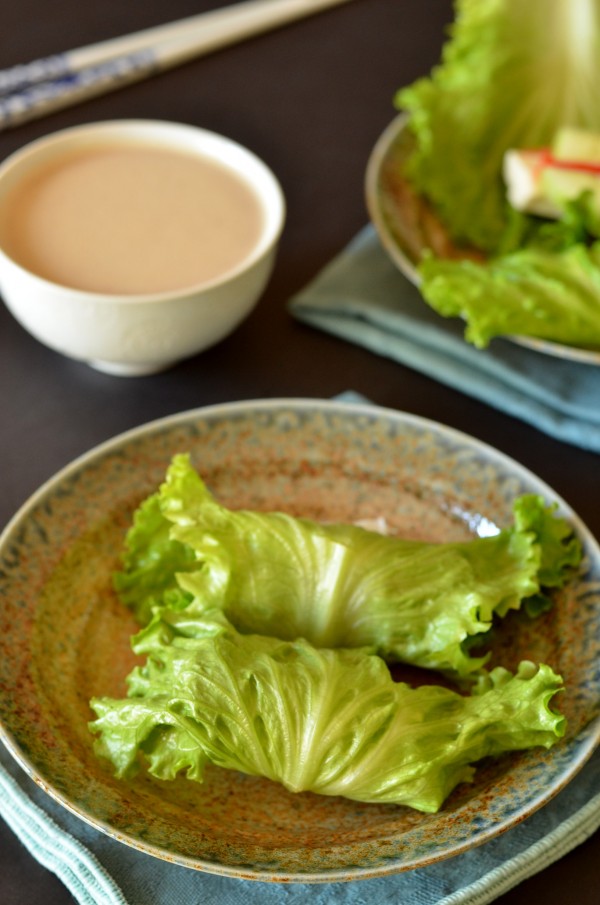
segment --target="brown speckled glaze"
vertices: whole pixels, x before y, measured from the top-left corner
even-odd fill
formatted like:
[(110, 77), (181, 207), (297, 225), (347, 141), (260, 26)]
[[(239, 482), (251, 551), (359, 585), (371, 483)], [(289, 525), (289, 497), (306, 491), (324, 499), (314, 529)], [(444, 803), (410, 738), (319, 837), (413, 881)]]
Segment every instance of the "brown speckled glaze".
[[(600, 737), (600, 550), (588, 531), (552, 490), (516, 463), (464, 435), (419, 418), (358, 404), (304, 400), (274, 400), (223, 405), (175, 416), (125, 434), (83, 456), (41, 488), (12, 521), (0, 539), (0, 734), (17, 761), (49, 794), (80, 817), (119, 840), (161, 858), (218, 874), (282, 882), (352, 880), (409, 869), (454, 855), (515, 825), (561, 790), (591, 754)], [(436, 540), (468, 538), (487, 520), (498, 527), (511, 523), (514, 497), (525, 492), (540, 493), (571, 519), (585, 546), (586, 560), (580, 576), (557, 596), (553, 610), (534, 623), (513, 613), (494, 634), (494, 660), (512, 667), (523, 658), (548, 662), (563, 675), (567, 688), (559, 703), (569, 722), (568, 735), (550, 752), (534, 750), (481, 765), (472, 784), (458, 787), (438, 815), (424, 815), (403, 807), (368, 805), (310, 794), (292, 795), (273, 783), (212, 767), (203, 786), (181, 779), (169, 784), (142, 775), (130, 783), (114, 780), (108, 765), (95, 758), (88, 728), (90, 696), (124, 693), (124, 678), (134, 662), (128, 643), (135, 626), (112, 592), (111, 579), (135, 505), (158, 485), (173, 454), (186, 451), (218, 497), (227, 505), (279, 510), (330, 520), (350, 520), (384, 515), (397, 533)]]

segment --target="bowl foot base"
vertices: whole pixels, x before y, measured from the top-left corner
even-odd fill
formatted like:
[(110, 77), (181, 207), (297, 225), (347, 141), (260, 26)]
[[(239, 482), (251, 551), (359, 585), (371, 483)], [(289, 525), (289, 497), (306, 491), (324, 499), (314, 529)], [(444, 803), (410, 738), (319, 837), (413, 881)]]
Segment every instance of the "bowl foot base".
[(161, 362), (143, 362), (131, 364), (99, 360), (91, 360), (87, 362), (89, 366), (101, 372), (117, 376), (129, 377), (144, 376), (159, 373), (171, 367), (176, 363), (175, 361)]

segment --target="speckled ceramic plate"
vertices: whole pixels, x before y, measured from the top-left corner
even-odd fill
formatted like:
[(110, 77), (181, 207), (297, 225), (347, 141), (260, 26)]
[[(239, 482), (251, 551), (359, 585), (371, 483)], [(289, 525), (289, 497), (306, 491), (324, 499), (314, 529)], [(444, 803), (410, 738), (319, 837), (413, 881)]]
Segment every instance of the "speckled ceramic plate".
[[(353, 880), (409, 869), (452, 856), (487, 840), (519, 822), (565, 786), (590, 755), (600, 736), (600, 550), (584, 526), (547, 486), (519, 465), (467, 436), (416, 417), (359, 404), (294, 400), (274, 400), (217, 406), (168, 418), (118, 437), (77, 460), (39, 490), (7, 527), (0, 541), (0, 722), (3, 741), (27, 773), (63, 806), (114, 838), (158, 857), (199, 869), (230, 876), (282, 881)], [(133, 510), (161, 481), (172, 454), (186, 450), (219, 498), (228, 505), (287, 511), (318, 518), (350, 521), (384, 515), (393, 529), (405, 535), (436, 540), (461, 539), (511, 523), (513, 498), (524, 492), (540, 493), (572, 520), (586, 548), (586, 564), (580, 577), (557, 596), (553, 610), (533, 623), (516, 613), (505, 620), (495, 639), (494, 660), (513, 668), (522, 657), (547, 662), (564, 676), (567, 688), (560, 705), (569, 722), (568, 735), (550, 751), (533, 750), (480, 765), (473, 784), (458, 787), (438, 815), (425, 815), (404, 807), (368, 805), (310, 794), (293, 795), (271, 782), (213, 767), (202, 786), (182, 778), (170, 784), (142, 776), (132, 782), (116, 781), (107, 764), (95, 758), (88, 728), (90, 696), (124, 693), (124, 678), (133, 664), (128, 640), (135, 627), (111, 590), (111, 578)]]
[[(449, 237), (439, 218), (429, 203), (415, 192), (403, 174), (404, 167), (413, 147), (413, 139), (407, 127), (407, 116), (402, 114), (395, 118), (379, 138), (372, 152), (367, 166), (365, 188), (369, 215), (383, 245), (391, 259), (406, 277), (417, 286), (420, 281), (417, 266), (424, 249), (430, 247), (439, 258), (483, 260), (483, 255), (474, 249), (456, 245)], [(543, 354), (591, 365), (600, 365), (600, 349), (570, 346), (532, 337), (512, 336), (506, 338)]]

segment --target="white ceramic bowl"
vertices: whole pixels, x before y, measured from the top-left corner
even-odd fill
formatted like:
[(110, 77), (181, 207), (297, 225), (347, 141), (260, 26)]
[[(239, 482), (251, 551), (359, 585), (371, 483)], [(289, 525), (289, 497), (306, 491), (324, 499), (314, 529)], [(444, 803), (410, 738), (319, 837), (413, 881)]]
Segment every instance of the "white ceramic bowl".
[(263, 212), (261, 233), (250, 255), (220, 278), (181, 290), (148, 295), (108, 295), (69, 288), (41, 278), (14, 261), (0, 246), (0, 293), (13, 315), (34, 337), (56, 351), (110, 373), (128, 376), (155, 373), (222, 340), (247, 316), (257, 302), (271, 274), (285, 215), (285, 204), (280, 185), (269, 168), (247, 149), (217, 134), (187, 125), (160, 121), (120, 120), (81, 126), (57, 132), (29, 144), (6, 159), (0, 167), (0, 204), (32, 169), (102, 140), (146, 142), (149, 146), (197, 154), (228, 167), (242, 178), (260, 201)]

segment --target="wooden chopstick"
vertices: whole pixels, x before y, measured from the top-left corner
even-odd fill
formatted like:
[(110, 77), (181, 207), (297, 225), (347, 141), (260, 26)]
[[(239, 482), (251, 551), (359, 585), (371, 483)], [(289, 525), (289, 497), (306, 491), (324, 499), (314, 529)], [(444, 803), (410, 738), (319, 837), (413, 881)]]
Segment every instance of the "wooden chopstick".
[(9, 128), (121, 87), (241, 40), (331, 7), (346, 3), (350, 0), (247, 0), (236, 4), (106, 41), (101, 42), (0, 71), (0, 105), (0, 130)]

